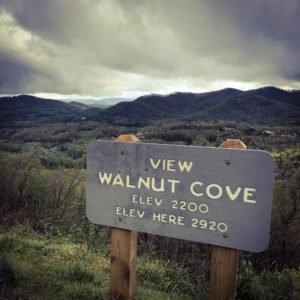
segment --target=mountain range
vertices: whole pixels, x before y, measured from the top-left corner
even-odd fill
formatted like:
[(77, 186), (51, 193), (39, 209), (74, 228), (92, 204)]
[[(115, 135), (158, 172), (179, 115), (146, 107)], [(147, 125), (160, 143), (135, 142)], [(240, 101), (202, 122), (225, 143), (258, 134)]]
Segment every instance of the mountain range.
[(265, 87), (258, 89), (245, 91), (229, 88), (217, 91), (202, 93), (175, 93), (167, 95), (157, 95), (157, 94), (142, 96), (133, 101), (122, 102), (108, 108), (102, 109), (85, 104), (74, 102), (66, 103), (58, 100), (42, 99), (32, 96), (24, 95), (0, 98), (0, 122), (30, 121), (47, 122), (88, 120), (135, 126), (145, 125), (151, 121), (158, 120), (224, 120), (243, 121), (251, 123), (272, 124), (299, 124), (300, 118), (300, 90), (288, 91), (282, 90), (275, 87)]

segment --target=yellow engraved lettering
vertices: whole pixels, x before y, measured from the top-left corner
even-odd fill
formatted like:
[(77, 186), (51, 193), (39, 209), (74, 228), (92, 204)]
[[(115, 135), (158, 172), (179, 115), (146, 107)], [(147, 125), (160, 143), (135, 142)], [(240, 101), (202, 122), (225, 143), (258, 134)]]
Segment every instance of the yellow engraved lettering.
[(130, 184), (130, 175), (126, 175), (126, 187), (129, 188), (136, 188), (136, 186), (132, 184)]
[(159, 222), (172, 224), (179, 225), (184, 225), (184, 217), (182, 216), (171, 215), (160, 213), (153, 212), (152, 215), (152, 219), (153, 221), (157, 221)]
[(136, 212), (138, 212), (134, 209), (129, 209), (129, 216), (135, 218), (136, 216)]
[(145, 211), (141, 211), (137, 210), (137, 214), (140, 219), (142, 219), (144, 217)]
[(163, 192), (165, 191), (164, 184), (164, 180), (162, 177), (160, 180), (160, 184), (157, 188), (157, 186), (155, 186), (156, 182), (156, 178), (153, 177), (152, 180), (152, 190), (156, 192)]
[(135, 218), (137, 217), (141, 219), (144, 217), (145, 213), (145, 211), (141, 210), (139, 210), (131, 208), (129, 209), (124, 207), (118, 206), (115, 209), (116, 216), (117, 215), (119, 215), (127, 217)]
[(138, 179), (138, 181), (137, 188), (140, 189), (141, 189), (143, 185), (145, 188), (149, 190), (150, 188), (150, 177), (146, 177), (146, 179), (144, 179), (144, 178), (140, 176)]
[(245, 188), (244, 191), (244, 196), (243, 200), (245, 203), (249, 203), (254, 204), (256, 203), (256, 200), (250, 199), (249, 198), (249, 197), (253, 197), (254, 195), (252, 194), (256, 192), (256, 189), (252, 188)]
[(230, 186), (226, 186), (225, 188), (228, 195), (231, 200), (234, 201), (239, 195), (241, 191), (241, 187), (238, 187), (233, 193)]
[(166, 167), (167, 171), (175, 172), (176, 170), (174, 167), (175, 160), (167, 160), (167, 169)]
[(177, 224), (176, 222), (176, 218), (177, 219), (175, 215), (169, 215), (169, 223), (172, 224)]
[(195, 186), (203, 186), (203, 183), (198, 181), (196, 181), (192, 183), (190, 187), (190, 190), (193, 195), (197, 197), (199, 197), (203, 196), (203, 193), (197, 192), (195, 190)]
[(160, 221), (161, 217), (161, 213), (157, 213), (153, 212), (152, 216), (152, 220), (155, 221)]
[(117, 174), (114, 179), (112, 183), (113, 186), (118, 185), (124, 187), (124, 184), (120, 174)]
[(182, 216), (178, 216), (178, 223), (176, 224), (180, 225), (184, 225), (184, 217)]
[(147, 196), (146, 199), (146, 203), (147, 205), (151, 205), (152, 206), (153, 205), (153, 201), (154, 201), (153, 197), (149, 196)]
[(156, 163), (154, 161), (151, 157), (150, 159), (150, 163), (153, 169), (156, 170), (159, 166), (161, 162), (161, 159), (158, 159)]
[(162, 198), (158, 199), (159, 198), (154, 198), (154, 200), (156, 204), (158, 207), (162, 204), (163, 200)]
[(99, 179), (101, 183), (101, 184), (105, 184), (104, 183), (108, 185), (109, 185), (112, 178), (112, 173), (108, 173), (104, 172), (105, 173), (99, 172)]
[(115, 209), (115, 213), (118, 215), (122, 215), (121, 210), (123, 209), (121, 207), (117, 206)]
[(166, 223), (170, 222), (168, 220), (168, 215), (166, 214), (161, 214), (161, 222)]
[[(220, 185), (216, 184), (211, 184), (207, 186), (206, 190), (206, 194), (212, 199), (218, 199), (222, 196), (223, 192), (222, 187)], [(213, 195), (211, 192), (211, 189), (213, 188), (217, 189), (217, 194)]]
[(142, 196), (135, 194), (131, 196), (132, 203), (138, 204), (151, 206), (156, 205), (157, 207), (161, 206), (162, 202), (163, 202), (163, 198), (158, 198), (150, 196)]
[(137, 199), (138, 199), (139, 196), (135, 194), (133, 195), (132, 196), (132, 203), (137, 203), (135, 204), (139, 203)]
[(200, 204), (199, 207), (199, 211), (202, 213), (207, 213), (209, 211), (209, 207), (205, 204)]
[(181, 182), (179, 180), (171, 179), (166, 180), (171, 184), (171, 193), (175, 193), (175, 185)]
[(185, 172), (189, 173), (190, 172), (193, 165), (193, 162), (189, 162), (189, 163), (186, 161), (178, 161), (178, 165), (181, 172), (187, 171)]

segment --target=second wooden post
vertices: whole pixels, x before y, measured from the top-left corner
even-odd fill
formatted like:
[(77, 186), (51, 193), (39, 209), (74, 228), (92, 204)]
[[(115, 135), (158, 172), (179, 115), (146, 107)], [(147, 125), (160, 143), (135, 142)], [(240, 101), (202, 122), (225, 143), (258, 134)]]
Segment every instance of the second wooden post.
[[(209, 300), (234, 300), (235, 298), (236, 282), (238, 262), (238, 250), (234, 249), (221, 247), (217, 246), (213, 246), (211, 253), (211, 269), (210, 273), (209, 294)], [(229, 139), (219, 146), (221, 148), (225, 148), (246, 149), (246, 145), (240, 140), (235, 140)]]

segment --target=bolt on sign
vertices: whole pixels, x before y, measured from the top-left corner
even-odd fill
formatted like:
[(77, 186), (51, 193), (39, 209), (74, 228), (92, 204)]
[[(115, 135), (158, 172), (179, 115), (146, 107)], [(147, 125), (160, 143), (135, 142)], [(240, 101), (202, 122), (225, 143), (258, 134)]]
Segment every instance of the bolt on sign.
[(268, 153), (263, 151), (213, 148), (188, 146), (134, 143), (121, 143), (110, 141), (93, 141), (88, 148), (87, 171), (87, 195), (86, 210), (89, 220), (97, 224), (194, 241), (226, 247), (255, 252), (263, 251), (268, 246), (271, 216), (274, 170), (274, 158)]

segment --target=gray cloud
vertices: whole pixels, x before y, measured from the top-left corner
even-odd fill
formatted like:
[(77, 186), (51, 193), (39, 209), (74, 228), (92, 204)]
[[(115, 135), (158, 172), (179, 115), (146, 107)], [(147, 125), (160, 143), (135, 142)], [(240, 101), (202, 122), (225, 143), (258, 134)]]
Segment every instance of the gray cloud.
[(6, 43), (0, 43), (0, 61), (4, 68), (0, 75), (1, 82), (0, 93), (17, 92), (40, 92), (102, 96), (138, 92), (143, 93), (182, 90), (209, 89), (228, 84), (243, 86), (252, 86), (269, 84), (299, 88), (300, 46), (299, 29), (300, 2), (296, 0), (282, 1), (278, 0), (228, 1), (183, 1), (177, 0), (167, 1), (75, 0), (71, 1), (63, 0), (14, 0), (6, 1), (0, 0), (0, 19), (2, 27), (0, 38)]

